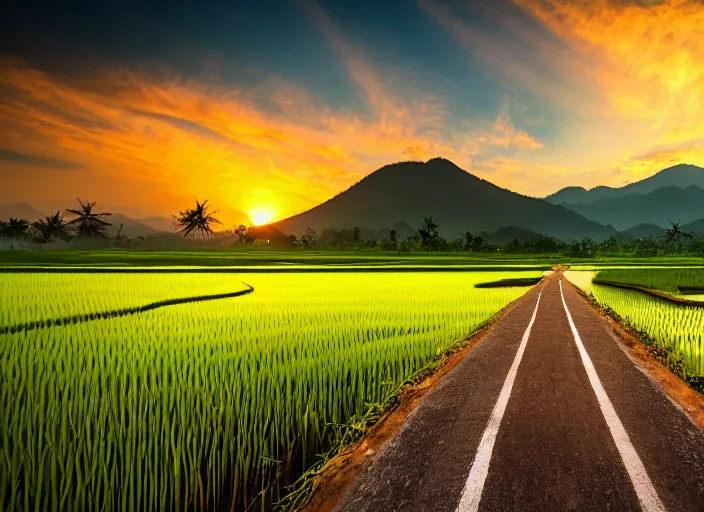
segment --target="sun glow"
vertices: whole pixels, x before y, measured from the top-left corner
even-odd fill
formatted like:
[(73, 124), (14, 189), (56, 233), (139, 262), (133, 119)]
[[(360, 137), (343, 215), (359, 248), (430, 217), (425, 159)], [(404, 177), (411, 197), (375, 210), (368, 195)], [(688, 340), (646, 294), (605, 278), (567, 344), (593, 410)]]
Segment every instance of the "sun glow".
[(260, 207), (250, 210), (249, 215), (250, 219), (255, 226), (265, 225), (271, 223), (274, 219), (275, 215), (274, 211), (270, 208), (264, 207)]

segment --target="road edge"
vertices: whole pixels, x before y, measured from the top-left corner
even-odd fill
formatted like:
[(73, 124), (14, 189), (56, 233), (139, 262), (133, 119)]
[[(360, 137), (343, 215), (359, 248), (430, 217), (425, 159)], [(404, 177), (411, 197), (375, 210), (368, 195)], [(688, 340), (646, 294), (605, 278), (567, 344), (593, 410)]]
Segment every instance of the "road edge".
[(353, 445), (343, 450), (329, 461), (315, 479), (312, 493), (308, 501), (299, 509), (303, 512), (331, 512), (339, 502), (345, 490), (355, 479), (359, 473), (367, 467), (384, 448), (399, 432), (412, 412), (416, 409), (431, 390), (480, 343), (493, 324), (514, 310), (533, 288), (544, 286), (550, 276), (545, 276), (541, 281), (498, 313), (482, 328), (467, 339), (463, 347), (451, 355), (430, 375), (417, 384), (404, 388), (399, 397), (397, 405), (387, 412)]

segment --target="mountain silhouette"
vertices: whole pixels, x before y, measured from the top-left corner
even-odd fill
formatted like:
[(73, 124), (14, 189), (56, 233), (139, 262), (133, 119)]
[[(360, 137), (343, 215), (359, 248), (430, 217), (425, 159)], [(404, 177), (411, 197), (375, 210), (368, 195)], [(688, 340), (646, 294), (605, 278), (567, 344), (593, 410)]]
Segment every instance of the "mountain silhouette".
[(632, 194), (616, 198), (605, 198), (586, 204), (566, 204), (562, 205), (592, 220), (605, 224), (609, 224), (620, 230), (626, 230), (639, 225), (647, 223), (663, 227), (669, 226), (670, 221), (687, 223), (704, 217), (704, 189), (697, 186), (689, 186), (685, 188), (674, 186), (666, 186), (655, 190), (647, 194)]
[(704, 235), (704, 217), (695, 221), (686, 224), (681, 227), (682, 231), (686, 233), (693, 233), (697, 235)]
[(33, 207), (27, 203), (21, 202), (17, 203), (0, 204), (0, 220), (7, 221), (11, 216), (19, 219), (25, 219), (31, 222), (37, 221), (45, 216), (43, 212)]
[(589, 190), (582, 187), (574, 186), (564, 188), (544, 198), (553, 204), (574, 203), (589, 204), (607, 198), (618, 198), (634, 194), (648, 194), (660, 188), (673, 186), (684, 188), (695, 186), (704, 189), (704, 168), (687, 164), (680, 164), (662, 170), (650, 177), (621, 187), (598, 186)]
[(640, 224), (624, 231), (621, 233), (631, 237), (635, 239), (641, 239), (650, 237), (653, 238), (663, 237), (665, 230), (663, 227), (653, 224), (646, 223), (644, 224)]
[(488, 233), (484, 232), (481, 234), (484, 240), (488, 243), (496, 245), (505, 245), (511, 243), (514, 239), (522, 243), (529, 242), (533, 242), (541, 238), (541, 235), (529, 230), (512, 226), (499, 228), (499, 229), (492, 233)]
[(122, 226), (122, 232), (125, 236), (132, 237), (150, 237), (163, 235), (164, 231), (158, 230), (141, 222), (121, 214), (116, 213), (104, 219), (112, 224), (107, 230), (109, 235), (113, 236), (117, 234)]
[(176, 223), (173, 218), (154, 216), (156, 217), (147, 217), (134, 219), (138, 222), (144, 225), (152, 228), (163, 234), (164, 233), (172, 233), (180, 228)]
[(584, 237), (602, 240), (615, 233), (614, 229), (586, 219), (581, 215), (541, 199), (527, 197), (502, 188), (468, 173), (446, 159), (435, 158), (425, 162), (400, 162), (382, 167), (339, 195), (307, 211), (275, 223), (276, 227), (285, 233), (300, 235), (309, 227), (320, 233), (326, 228), (347, 229), (357, 226), (363, 229), (383, 229), (403, 221), (416, 229), (425, 217), (433, 216), (440, 225), (440, 232), (445, 236), (459, 236), (467, 230), (474, 233), (495, 231), (503, 227), (511, 226), (566, 239), (578, 239)]

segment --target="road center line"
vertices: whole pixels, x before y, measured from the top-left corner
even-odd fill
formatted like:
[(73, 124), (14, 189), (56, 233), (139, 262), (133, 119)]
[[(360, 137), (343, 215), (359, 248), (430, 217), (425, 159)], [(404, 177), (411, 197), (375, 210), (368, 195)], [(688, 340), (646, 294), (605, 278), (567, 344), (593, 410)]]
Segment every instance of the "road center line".
[(563, 304), (574, 339), (579, 351), (590, 382), (595, 393), (602, 412), (623, 462), (639, 499), (642, 509), (647, 512), (665, 511), (665, 508), (657, 494), (643, 464), (631, 442), (606, 393), (578, 333), (565, 300), (562, 288), (562, 283), (560, 279), (560, 291)]
[(540, 291), (532, 317), (525, 331), (513, 362), (482, 437), (459, 502), (457, 512), (476, 512), (478, 509), (485, 481), (488, 473), (491, 456), (502, 418), (504, 414), (524, 351), (533, 325), (535, 321), (542, 291)]

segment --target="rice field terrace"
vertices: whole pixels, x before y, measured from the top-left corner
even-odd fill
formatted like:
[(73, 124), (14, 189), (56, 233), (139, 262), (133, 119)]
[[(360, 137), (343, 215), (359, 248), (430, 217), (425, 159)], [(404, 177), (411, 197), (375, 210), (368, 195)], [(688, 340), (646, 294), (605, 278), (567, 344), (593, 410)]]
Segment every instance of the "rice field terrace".
[(172, 274), (166, 280), (163, 276), (132, 274), (83, 274), (67, 273), (47, 275), (36, 273), (21, 274), (5, 274), (0, 277), (0, 294), (6, 303), (0, 310), (0, 328), (64, 318), (74, 318), (93, 313), (101, 314), (143, 306), (159, 301), (199, 296), (223, 294), (246, 289), (241, 276), (230, 274)]
[(691, 295), (704, 294), (704, 268), (641, 268), (628, 270), (616, 269), (608, 269), (598, 272), (596, 279), (600, 281), (634, 285), (646, 288), (665, 292), (676, 295)]
[(704, 277), (704, 269), (698, 269), (649, 269), (586, 271), (566, 271), (565, 276), (601, 304), (610, 308), (619, 315), (626, 326), (646, 334), (649, 341), (667, 351), (669, 367), (682, 370), (683, 377), (704, 377), (704, 307), (678, 304), (634, 290), (599, 284), (596, 278), (622, 284), (629, 284), (676, 294), (681, 285), (700, 286)]
[[(360, 419), (395, 394), (405, 382), (492, 318), (496, 313), (527, 291), (527, 287), (475, 288), (477, 284), (505, 279), (539, 278), (543, 271), (503, 272), (279, 274), (0, 274), (1, 324), (10, 327), (58, 317), (78, 317), (75, 322), (0, 334), (0, 502), (3, 510), (243, 510), (251, 506), (266, 508), (283, 498), (289, 486), (347, 431), (360, 428)], [(246, 281), (255, 291), (239, 297), (176, 305), (132, 315), (86, 321), (83, 314), (142, 305), (155, 301), (244, 289)]]

